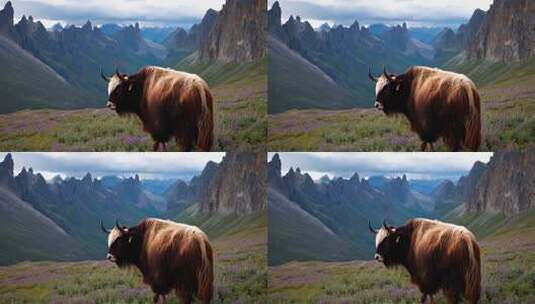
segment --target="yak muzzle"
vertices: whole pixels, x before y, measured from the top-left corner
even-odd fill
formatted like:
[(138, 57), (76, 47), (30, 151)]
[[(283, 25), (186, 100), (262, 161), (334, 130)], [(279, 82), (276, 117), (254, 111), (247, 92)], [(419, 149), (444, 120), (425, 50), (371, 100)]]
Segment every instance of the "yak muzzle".
[(376, 101), (375, 104), (375, 108), (381, 111), (385, 110), (384, 109), (383, 103), (382, 105), (381, 103)]
[(108, 101), (106, 105), (109, 109), (114, 110), (116, 109), (116, 105), (110, 101)]
[(115, 262), (116, 260), (114, 256), (108, 253), (106, 257), (107, 259), (108, 260), (112, 262)]
[(383, 262), (384, 260), (382, 256), (378, 254), (375, 254), (374, 259), (379, 262)]

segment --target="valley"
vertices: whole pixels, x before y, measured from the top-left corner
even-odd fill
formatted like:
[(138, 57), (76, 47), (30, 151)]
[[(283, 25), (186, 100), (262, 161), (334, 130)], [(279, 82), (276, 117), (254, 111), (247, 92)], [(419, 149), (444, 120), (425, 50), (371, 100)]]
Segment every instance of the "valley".
[[(535, 297), (535, 289), (532, 282), (535, 272), (533, 265), (535, 261), (535, 209), (533, 204), (535, 193), (531, 188), (535, 176), (532, 172), (534, 152), (495, 152), (487, 164), (477, 160), (470, 170), (455, 182), (449, 180), (421, 182), (409, 181), (409, 192), (403, 190), (403, 180), (376, 176), (368, 179), (368, 184), (376, 190), (363, 195), (364, 182), (349, 184), (348, 180), (323, 178), (313, 186), (306, 182), (307, 175), (298, 183), (291, 183), (288, 174), (281, 179), (275, 178), (280, 169), (279, 158), (276, 154), (268, 167), (270, 185), (268, 214), (270, 218), (269, 243), (268, 273), (269, 289), (268, 303), (315, 303), (319, 302), (340, 303), (420, 303), (420, 292), (417, 287), (411, 284), (409, 274), (403, 267), (388, 269), (373, 259), (374, 250), (373, 236), (367, 229), (368, 219), (377, 226), (381, 223), (380, 217), (386, 218), (389, 224), (400, 226), (409, 218), (420, 216), (444, 221), (465, 226), (475, 234), (481, 249), (483, 280), (482, 303), (531, 303)], [(433, 204), (433, 209), (427, 213), (416, 214), (414, 205), (400, 199), (410, 197), (412, 191), (432, 199), (421, 203)], [(326, 207), (320, 212), (309, 209), (310, 202), (302, 199), (307, 196), (321, 197)], [(373, 211), (374, 205), (382, 205), (381, 196), (386, 195), (393, 204), (407, 206), (403, 209), (385, 208), (379, 212)], [(353, 193), (347, 204), (357, 205), (358, 213), (341, 207), (340, 198)], [(355, 233), (353, 238), (345, 238), (341, 229)], [(297, 244), (301, 250), (285, 250), (289, 244)], [(349, 225), (340, 220), (349, 215), (353, 219)], [(337, 184), (337, 191), (329, 193), (330, 184)], [(445, 298), (441, 294), (436, 299), (438, 303), (446, 303)], [(292, 220), (290, 224), (279, 229), (280, 223)], [(355, 242), (355, 238), (361, 238), (362, 244)], [(372, 198), (369, 203), (363, 197)], [(352, 249), (346, 251), (351, 243)]]
[[(278, 266), (269, 266), (269, 290), (268, 303), (322, 302), (337, 303), (375, 303), (379, 302), (398, 303), (420, 303), (420, 292), (410, 281), (408, 273), (402, 268), (387, 270), (383, 265), (372, 260), (372, 255), (368, 259), (345, 262), (323, 262), (319, 261), (293, 262)], [(532, 212), (527, 215), (511, 218), (492, 234), (482, 237), (476, 232), (482, 251), (482, 262), (483, 282), (482, 303), (531, 303), (535, 298), (535, 291), (531, 282), (535, 272), (532, 266), (535, 261), (535, 214)], [(436, 303), (446, 303), (443, 295), (435, 297)]]
[[(265, 299), (267, 287), (267, 233), (266, 200), (264, 185), (265, 173), (265, 158), (264, 154), (228, 152), (220, 162), (207, 161), (201, 171), (188, 180), (171, 180), (141, 179), (137, 175), (129, 177), (109, 176), (94, 178), (89, 172), (82, 179), (58, 176), (46, 181), (41, 173), (24, 168), (18, 174), (14, 171), (16, 159), (9, 153), (0, 164), (0, 218), (2, 222), (0, 236), (9, 244), (0, 254), (0, 302), (23, 303), (30, 301), (34, 303), (60, 302), (65, 303), (150, 303), (153, 293), (142, 281), (139, 271), (132, 269), (121, 270), (114, 264), (104, 260), (106, 253), (106, 237), (99, 228), (99, 220), (109, 227), (117, 220), (130, 227), (146, 217), (157, 217), (197, 226), (207, 234), (215, 249), (215, 284), (214, 303), (257, 302)], [(169, 303), (178, 303), (176, 298), (169, 297)]]
[[(269, 151), (289, 150), (296, 151), (419, 151), (421, 142), (416, 134), (411, 131), (408, 120), (401, 116), (388, 117), (383, 113), (375, 109), (362, 109), (357, 108), (346, 110), (293, 110), (278, 114), (269, 115), (268, 146)], [(479, 89), (482, 99), (482, 144), (479, 151), (494, 151), (508, 147), (523, 149), (533, 147), (535, 140), (535, 92), (532, 87), (535, 82), (535, 61), (509, 68), (502, 65), (491, 65), (487, 69), (493, 69), (492, 74), (480, 72), (488, 66), (460, 67), (479, 83), (483, 83)], [(446, 151), (446, 147), (440, 140), (435, 146), (435, 151)], [(367, 102), (373, 105), (373, 98)]]
[[(207, 81), (215, 98), (214, 114), (216, 138), (212, 151), (264, 151), (267, 131), (267, 59), (263, 34), (266, 21), (264, 1), (252, 1), (246, 5), (236, 0), (229, 0), (220, 10), (208, 9), (203, 18), (189, 29), (164, 27), (160, 28), (145, 28), (136, 23), (128, 26), (111, 23), (94, 26), (89, 20), (82, 26), (71, 25), (63, 27), (59, 24), (47, 30), (41, 21), (26, 16), (17, 22), (13, 5), (8, 1), (0, 12), (0, 60), (5, 68), (0, 74), (0, 84), (7, 88), (0, 111), (0, 148), (6, 151), (152, 151), (152, 138), (142, 131), (141, 121), (133, 117), (120, 118), (111, 111), (104, 109), (107, 100), (106, 83), (101, 79), (99, 69), (108, 75), (116, 68), (122, 73), (134, 73), (141, 67), (149, 65), (167, 66), (178, 70), (197, 74)], [(227, 24), (244, 25), (243, 31), (233, 31)], [(169, 151), (180, 150), (174, 142), (170, 142)]]
[[(403, 73), (409, 66), (425, 65), (465, 74), (475, 82), (481, 95), (482, 142), (479, 151), (496, 151), (507, 147), (521, 149), (531, 148), (535, 139), (535, 93), (532, 88), (535, 81), (535, 61), (532, 50), (533, 34), (529, 29), (531, 22), (529, 16), (535, 9), (530, 1), (499, 1), (487, 11), (476, 9), (471, 18), (457, 29), (444, 28), (440, 31), (431, 28), (426, 31), (401, 25), (374, 24), (360, 27), (356, 20), (351, 27), (326, 25), (316, 29), (299, 17), (292, 17), (285, 23), (281, 23), (281, 7), (276, 1), (269, 12), (269, 34), (268, 47), (270, 51), (268, 151), (419, 151), (421, 142), (415, 133), (411, 131), (407, 119), (401, 115), (389, 117), (372, 108), (375, 102), (374, 85), (368, 78), (368, 68), (376, 75), (383, 64), (393, 74)], [(526, 21), (518, 22), (509, 17), (514, 11)], [(440, 140), (435, 146), (435, 151), (447, 151), (445, 146)], [(286, 67), (303, 66), (292, 74)]]

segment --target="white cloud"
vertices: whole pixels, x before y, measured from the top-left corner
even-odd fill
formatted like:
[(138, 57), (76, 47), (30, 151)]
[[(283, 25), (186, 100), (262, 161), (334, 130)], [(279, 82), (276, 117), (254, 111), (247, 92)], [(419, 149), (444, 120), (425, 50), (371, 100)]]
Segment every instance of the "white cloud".
[[(407, 20), (410, 25), (450, 25), (462, 23), (469, 19), (475, 9), (479, 8), (487, 11), (493, 0), (448, 0), (440, 1), (418, 0), (376, 0), (372, 1), (364, 0), (279, 0), (283, 14), (283, 21), (291, 15), (298, 15), (307, 20), (332, 20), (337, 24), (351, 25), (356, 18), (361, 24), (379, 23), (396, 24)], [(269, 0), (268, 4), (270, 8), (275, 1)]]
[[(126, 177), (139, 174), (141, 179), (150, 178), (189, 178), (200, 173), (208, 161), (220, 162), (225, 153), (119, 153), (115, 152), (101, 153), (77, 153), (73, 152), (57, 153), (41, 153), (17, 152), (12, 154), (15, 165), (15, 175), (23, 168), (32, 168), (36, 173), (40, 173), (48, 179), (56, 175), (82, 177), (89, 171), (94, 177), (100, 177), (106, 175), (114, 175)], [(0, 153), (0, 161), (4, 159), (6, 153)]]
[[(303, 172), (310, 172), (314, 179), (326, 174), (331, 177), (335, 176), (348, 178), (356, 172), (361, 177), (368, 177), (374, 175), (399, 176), (406, 173), (409, 179), (451, 178), (455, 179), (467, 173), (476, 161), (488, 162), (493, 153), (392, 153), (385, 152), (381, 153), (279, 153), (281, 159), (283, 174), (288, 171), (291, 167), (295, 168), (299, 167)], [(273, 157), (274, 153), (269, 153), (269, 160)]]
[(75, 0), (12, 0), (16, 18), (19, 18), (23, 15), (32, 15), (35, 20), (58, 20), (62, 23), (81, 24), (89, 20), (97, 24), (112, 22), (123, 24), (128, 24), (139, 21), (143, 25), (191, 25), (200, 21), (208, 9), (220, 10), (225, 0), (160, 0), (156, 1), (152, 0), (87, 0), (83, 1)]

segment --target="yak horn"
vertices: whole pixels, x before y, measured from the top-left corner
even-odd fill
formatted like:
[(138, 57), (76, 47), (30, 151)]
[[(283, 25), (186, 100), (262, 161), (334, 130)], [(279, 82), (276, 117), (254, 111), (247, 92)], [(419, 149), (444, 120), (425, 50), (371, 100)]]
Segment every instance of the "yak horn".
[(369, 219), (369, 223), (368, 221), (370, 231), (376, 234), (377, 232), (377, 230), (372, 227), (370, 220)]
[(103, 79), (107, 82), (111, 81), (110, 80), (110, 77), (106, 76), (103, 72), (101, 66), (100, 68), (100, 72), (102, 79)]
[(102, 231), (106, 233), (110, 233), (110, 231), (104, 227), (102, 220), (100, 220), (100, 224)]
[(377, 78), (373, 76), (371, 71), (371, 67), (369, 67), (369, 71), (368, 76), (373, 82), (377, 82), (378, 80)]
[(390, 83), (391, 82), (394, 80), (388, 73), (385, 65), (383, 65), (383, 74), (387, 79)]

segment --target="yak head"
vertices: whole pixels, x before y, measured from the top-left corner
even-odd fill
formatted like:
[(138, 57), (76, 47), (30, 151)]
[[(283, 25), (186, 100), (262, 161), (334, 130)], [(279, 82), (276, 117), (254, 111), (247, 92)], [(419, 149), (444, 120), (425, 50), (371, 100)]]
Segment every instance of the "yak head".
[(388, 267), (395, 266), (401, 264), (405, 259), (408, 246), (408, 238), (403, 227), (397, 228), (387, 225), (385, 221), (380, 229), (374, 229), (369, 221), (369, 228), (371, 232), (375, 234), (375, 238), (376, 252), (374, 258), (376, 261), (381, 262)]
[(140, 84), (138, 75), (133, 75), (121, 74), (118, 70), (111, 76), (107, 76), (101, 71), (101, 76), (108, 84), (108, 100), (106, 105), (109, 109), (114, 110), (119, 114), (136, 113), (139, 108), (139, 101), (143, 87)]
[(139, 257), (142, 242), (140, 233), (138, 231), (137, 227), (129, 228), (125, 226), (120, 226), (117, 221), (116, 224), (111, 230), (105, 228), (101, 220), (100, 222), (102, 231), (108, 234), (108, 252), (106, 258), (110, 261), (116, 263), (119, 267), (123, 267), (134, 264), (136, 263)]
[(378, 77), (373, 76), (370, 68), (368, 76), (376, 85), (375, 91), (376, 95), (375, 107), (388, 115), (398, 113), (405, 113), (407, 106), (407, 86), (405, 85), (405, 77), (402, 75), (397, 75), (389, 74), (384, 67), (382, 75)]

